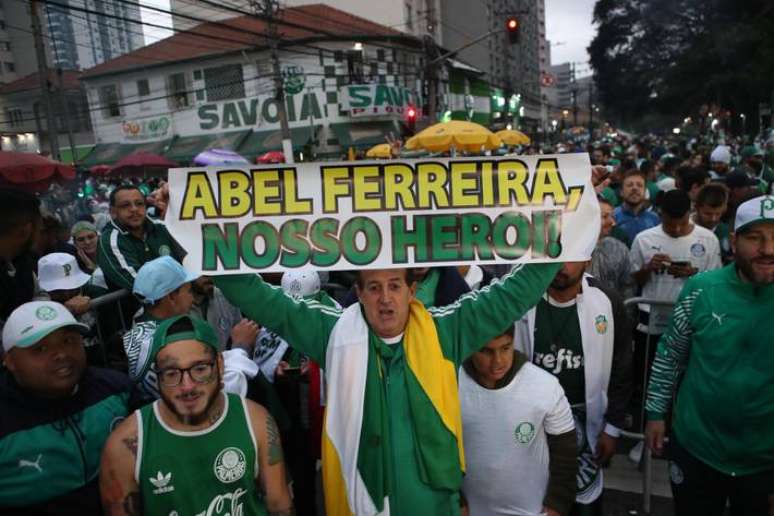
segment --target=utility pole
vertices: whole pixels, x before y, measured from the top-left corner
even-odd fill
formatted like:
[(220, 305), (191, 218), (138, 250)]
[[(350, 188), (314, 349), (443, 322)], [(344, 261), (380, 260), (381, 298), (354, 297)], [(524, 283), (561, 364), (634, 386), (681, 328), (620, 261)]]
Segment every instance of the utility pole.
[(49, 84), (49, 75), (44, 44), (39, 16), (39, 0), (32, 0), (30, 4), (32, 28), (35, 45), (41, 91), (46, 107), (46, 121), (50, 153), (52, 159), (58, 160), (60, 156), (58, 142), (58, 133), (56, 132), (55, 119), (53, 111), (53, 104)]
[(590, 141), (593, 140), (593, 116), (594, 112), (593, 95), (593, 78), (589, 83), (589, 123), (588, 128)]
[(573, 87), (572, 91), (573, 113), (573, 126), (578, 126), (578, 111), (577, 96), (578, 92), (576, 76), (575, 63), (571, 63), (571, 79)]
[(78, 162), (73, 133), (70, 121), (71, 119), (68, 105), (64, 88), (63, 72), (61, 67), (57, 67), (56, 72), (57, 76), (58, 98), (60, 105), (60, 111), (64, 119), (65, 128), (67, 133), (69, 148), (70, 146), (72, 163), (74, 164)]
[(279, 2), (276, 0), (263, 0), (263, 4), (254, 4), (254, 7), (259, 10), (266, 18), (267, 28), (266, 40), (271, 49), (272, 70), (275, 87), (275, 96), (282, 135), (282, 145), (284, 157), (286, 163), (294, 163), (294, 158), (292, 140), (286, 112), (285, 96), (283, 79), (281, 75), (280, 63), (277, 50), (279, 39), (277, 27), (274, 18), (279, 8)]
[(437, 77), (438, 71), (438, 59), (433, 59), (437, 53), (437, 49), (434, 40), (429, 36), (425, 36), (424, 39), (425, 54), (426, 58), (425, 76), (428, 98), (428, 111), (427, 116), (429, 125), (436, 122), (437, 102), (437, 89), (438, 81)]

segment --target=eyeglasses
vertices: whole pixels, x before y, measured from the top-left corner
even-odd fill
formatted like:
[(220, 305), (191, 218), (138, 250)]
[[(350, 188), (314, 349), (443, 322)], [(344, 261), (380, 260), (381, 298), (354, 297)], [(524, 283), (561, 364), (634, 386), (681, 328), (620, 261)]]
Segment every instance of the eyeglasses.
[(182, 381), (184, 373), (187, 372), (192, 381), (198, 384), (206, 384), (213, 380), (215, 369), (215, 362), (209, 362), (196, 364), (188, 368), (167, 368), (156, 371), (160, 383), (167, 387), (174, 387), (179, 385)]

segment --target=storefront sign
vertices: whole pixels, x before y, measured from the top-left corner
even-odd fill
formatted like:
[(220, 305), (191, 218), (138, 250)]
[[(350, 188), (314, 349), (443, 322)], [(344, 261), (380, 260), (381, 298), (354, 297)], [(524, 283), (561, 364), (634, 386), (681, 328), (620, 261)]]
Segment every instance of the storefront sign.
[(308, 267), (335, 270), (426, 266), (587, 260), (599, 234), (599, 209), (591, 182), (588, 154), (568, 154), (556, 156), (521, 156), (517, 158), (390, 160), (382, 162), (302, 163), (297, 165), (190, 168), (170, 172), (170, 201), (165, 223), (187, 252), (185, 268), (207, 274), (227, 274), (252, 271), (281, 271)]
[[(198, 109), (197, 113), (199, 128), (204, 131), (217, 132), (241, 128), (251, 128), (259, 125), (279, 123), (278, 105), (276, 99), (272, 96), (261, 96), (250, 98), (202, 105)], [(286, 96), (286, 111), (289, 123), (300, 121), (308, 122), (310, 117), (316, 120), (321, 120), (323, 116), (321, 104), (316, 92)]]
[(124, 140), (134, 142), (164, 139), (169, 136), (171, 125), (171, 119), (167, 116), (158, 117), (129, 121), (124, 121), (121, 126), (122, 136)]
[(382, 115), (402, 115), (409, 106), (421, 106), (420, 100), (415, 92), (404, 87), (381, 84), (363, 84), (361, 85), (347, 85), (340, 90), (342, 102), (342, 109), (349, 112), (351, 117)]

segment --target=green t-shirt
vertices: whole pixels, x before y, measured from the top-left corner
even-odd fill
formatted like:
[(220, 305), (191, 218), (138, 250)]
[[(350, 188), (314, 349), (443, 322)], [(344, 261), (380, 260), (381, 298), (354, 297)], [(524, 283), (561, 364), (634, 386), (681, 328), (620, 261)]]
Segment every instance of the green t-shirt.
[(584, 361), (580, 325), (575, 300), (559, 306), (543, 298), (537, 305), (535, 323), (533, 362), (543, 369), (557, 377), (571, 405), (585, 404), (585, 394)]

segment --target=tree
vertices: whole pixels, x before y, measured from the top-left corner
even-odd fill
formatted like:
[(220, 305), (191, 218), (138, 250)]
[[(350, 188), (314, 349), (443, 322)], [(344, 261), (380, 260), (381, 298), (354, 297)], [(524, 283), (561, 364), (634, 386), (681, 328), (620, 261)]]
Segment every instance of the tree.
[(659, 115), (664, 123), (677, 121), (697, 111), (701, 105), (717, 105), (724, 112), (754, 114), (759, 102), (769, 101), (774, 86), (774, 3), (762, 0), (597, 0), (593, 16), (599, 30), (589, 48), (596, 84), (603, 103), (623, 124), (634, 125), (646, 115)]

